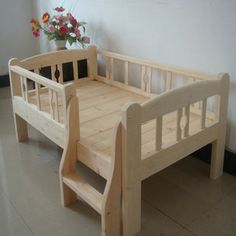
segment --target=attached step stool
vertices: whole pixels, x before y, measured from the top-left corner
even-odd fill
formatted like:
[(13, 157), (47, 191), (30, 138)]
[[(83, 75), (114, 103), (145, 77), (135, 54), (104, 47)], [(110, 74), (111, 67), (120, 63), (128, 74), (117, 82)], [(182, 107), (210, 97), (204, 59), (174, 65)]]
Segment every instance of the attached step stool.
[(66, 206), (76, 201), (78, 196), (80, 198), (88, 204), (101, 215), (102, 231), (102, 236), (120, 236), (121, 210), (121, 122), (118, 122), (114, 130), (113, 143), (113, 150), (111, 164), (109, 170), (110, 174), (107, 178), (105, 189), (103, 193), (98, 192), (97, 190), (76, 173), (77, 154), (77, 143), (79, 140), (78, 134), (79, 126), (77, 97), (74, 97), (70, 100), (67, 112), (67, 143), (65, 146), (60, 166), (60, 179), (61, 191), (62, 205)]

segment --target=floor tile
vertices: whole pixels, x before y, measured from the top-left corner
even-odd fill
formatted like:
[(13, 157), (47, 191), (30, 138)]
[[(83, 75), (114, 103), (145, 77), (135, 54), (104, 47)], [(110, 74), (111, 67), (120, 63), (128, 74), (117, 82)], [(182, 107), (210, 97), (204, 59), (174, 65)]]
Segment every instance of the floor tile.
[(152, 206), (156, 208), (168, 216), (173, 219), (181, 225), (185, 226), (194, 220), (209, 209), (211, 205), (205, 201), (197, 197), (193, 194), (177, 185), (163, 178), (158, 175), (154, 175), (148, 179), (143, 182), (142, 187), (142, 198), (146, 201)]
[(222, 177), (215, 180), (210, 180), (209, 175), (210, 166), (207, 164), (192, 157), (187, 157), (181, 161), (167, 168), (163, 171), (161, 171), (158, 175), (162, 178), (178, 186), (182, 189), (200, 199), (210, 204), (214, 204), (233, 191), (236, 187), (236, 178), (226, 173), (224, 173)]
[(184, 229), (180, 231), (176, 234), (173, 236), (196, 236), (196, 235), (189, 231), (185, 229)]
[(33, 236), (33, 233), (25, 223), (23, 219), (18, 214), (14, 207), (11, 204), (6, 197), (1, 194), (0, 195), (0, 236)]
[(136, 235), (139, 236), (148, 236), (152, 235), (154, 236), (156, 235), (171, 236), (173, 235), (181, 229), (181, 227), (169, 218), (161, 213), (161, 212), (157, 210), (152, 207), (147, 203), (143, 201), (142, 204), (142, 215), (141, 228), (141, 232)]
[(190, 224), (191, 225), (186, 227), (197, 235), (202, 236), (235, 236), (236, 234), (236, 191), (234, 191), (234, 192), (225, 198), (220, 201), (216, 206), (207, 212), (201, 217)]

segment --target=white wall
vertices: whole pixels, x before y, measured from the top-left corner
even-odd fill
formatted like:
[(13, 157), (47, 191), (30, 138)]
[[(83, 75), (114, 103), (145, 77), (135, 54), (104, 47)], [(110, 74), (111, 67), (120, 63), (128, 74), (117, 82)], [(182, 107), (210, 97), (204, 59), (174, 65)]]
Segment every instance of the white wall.
[[(130, 55), (153, 60), (163, 63), (175, 65), (214, 74), (221, 72), (228, 72), (231, 76), (231, 80), (236, 82), (236, 1), (234, 0), (129, 0), (69, 0), (65, 1), (53, 0), (42, 3), (43, 1), (38, 0), (35, 9), (39, 9), (40, 14), (56, 6), (62, 5), (73, 13), (79, 18), (88, 22), (88, 34), (92, 37), (92, 42), (101, 48)], [(236, 86), (232, 83), (231, 90), (229, 113), (229, 121), (227, 137), (227, 146), (236, 152), (236, 105)]]
[(0, 0), (0, 75), (7, 74), (8, 72), (8, 66), (7, 64), (9, 59), (13, 57), (24, 58), (32, 55), (38, 52), (37, 48), (37, 43), (35, 39), (31, 35), (31, 27), (29, 23), (32, 16), (32, 4), (31, 0)]

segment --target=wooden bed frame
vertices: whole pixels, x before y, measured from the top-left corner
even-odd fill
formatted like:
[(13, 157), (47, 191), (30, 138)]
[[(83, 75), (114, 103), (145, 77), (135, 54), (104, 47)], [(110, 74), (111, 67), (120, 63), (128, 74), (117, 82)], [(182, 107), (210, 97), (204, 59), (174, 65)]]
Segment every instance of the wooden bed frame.
[[(110, 52), (97, 50), (95, 45), (83, 50), (79, 49), (57, 51), (39, 55), (23, 60), (13, 59), (9, 60), (9, 67), (15, 127), (18, 141), (23, 141), (28, 138), (27, 127), (27, 122), (37, 129), (58, 145), (64, 149), (60, 167), (60, 176), (62, 203), (65, 206), (75, 201), (78, 195), (101, 215), (102, 223), (102, 235), (120, 236), (120, 227), (122, 219), (123, 235), (133, 235), (140, 230), (141, 210), (141, 181), (169, 166), (207, 144), (212, 143), (212, 151), (210, 176), (213, 180), (222, 175), (226, 132), (229, 80), (228, 74), (221, 74), (213, 76), (172, 67)], [(76, 171), (76, 161), (80, 161), (107, 180), (104, 192), (101, 193), (84, 180)], [(71, 62), (73, 66), (74, 81), (63, 83), (63, 64)], [(87, 59), (89, 77), (78, 79), (78, 61)], [(51, 67), (51, 80), (39, 75), (42, 67)], [(161, 82), (162, 91), (155, 92), (154, 82)], [(131, 85), (134, 77), (136, 86)], [(139, 70), (141, 76), (134, 76)]]

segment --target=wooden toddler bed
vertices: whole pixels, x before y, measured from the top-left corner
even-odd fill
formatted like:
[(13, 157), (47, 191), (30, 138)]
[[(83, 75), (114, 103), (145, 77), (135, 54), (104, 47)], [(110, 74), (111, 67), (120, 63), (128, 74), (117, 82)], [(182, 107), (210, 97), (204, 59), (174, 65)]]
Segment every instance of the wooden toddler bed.
[[(120, 235), (120, 218), (122, 208), (122, 215), (123, 235), (133, 235), (140, 230), (141, 206), (141, 181), (156, 173), (188, 155), (207, 144), (212, 143), (212, 154), (210, 176), (213, 180), (222, 174), (223, 166), (227, 113), (229, 78), (228, 74), (220, 74), (216, 77), (180, 69), (105, 51), (100, 51), (93, 46), (85, 50), (77, 49), (52, 52), (35, 56), (21, 61), (17, 59), (10, 59), (9, 66), (14, 116), (17, 137), (19, 141), (27, 140), (27, 122), (33, 126), (58, 145), (64, 149), (60, 167), (60, 177), (62, 201), (63, 205), (67, 205), (75, 201), (78, 195), (102, 215), (102, 235)], [(104, 192), (100, 193), (82, 178), (76, 170), (76, 161), (81, 162), (107, 180)], [(87, 60), (88, 74), (86, 78), (78, 79), (78, 64), (79, 60)], [(72, 82), (63, 82), (63, 75), (64, 65), (70, 63), (72, 68)], [(51, 72), (50, 80), (41, 75), (41, 68), (50, 67)]]

